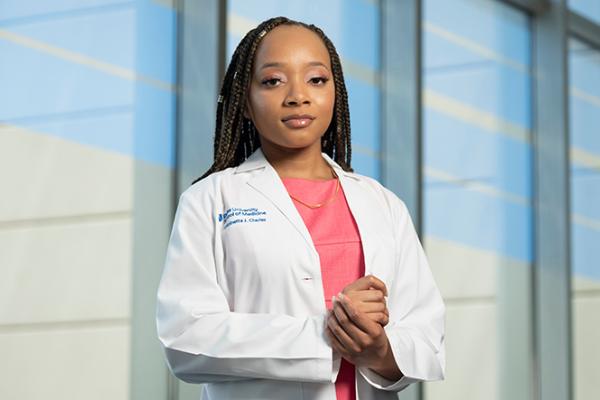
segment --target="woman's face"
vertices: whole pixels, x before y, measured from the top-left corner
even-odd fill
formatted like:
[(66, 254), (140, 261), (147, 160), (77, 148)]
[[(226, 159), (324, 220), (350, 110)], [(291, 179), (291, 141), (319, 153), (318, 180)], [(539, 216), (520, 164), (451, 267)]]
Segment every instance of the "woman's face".
[(329, 126), (332, 119), (335, 99), (335, 89), (329, 54), (323, 42), (317, 34), (301, 26), (281, 25), (266, 34), (257, 49), (253, 66), (246, 116), (251, 118), (259, 133), (262, 147), (294, 149), (298, 149), (315, 146), (321, 149), (320, 139)]

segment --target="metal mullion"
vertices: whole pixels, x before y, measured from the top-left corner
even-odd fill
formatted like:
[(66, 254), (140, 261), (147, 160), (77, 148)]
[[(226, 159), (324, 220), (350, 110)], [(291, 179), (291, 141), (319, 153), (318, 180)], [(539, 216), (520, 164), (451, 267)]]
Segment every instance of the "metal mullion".
[(422, 172), (421, 137), (421, 24), (421, 0), (414, 0), (398, 2), (391, 0), (382, 0), (382, 55), (381, 78), (382, 112), (382, 143), (381, 147), (382, 163), (382, 181), (388, 188), (396, 193), (407, 205), (416, 228), (420, 233), (421, 221), (421, 176)]
[[(407, 205), (417, 232), (421, 234), (422, 208), (422, 75), (421, 57), (422, 51), (421, 29), (422, 17), (422, 0), (397, 1), (393, 0), (380, 0), (381, 22), (381, 70), (380, 81), (382, 114), (381, 119), (381, 175), (383, 184), (398, 195)], [(411, 386), (400, 393), (399, 398), (405, 400), (419, 400), (423, 398), (423, 389), (421, 384)]]
[(534, 15), (543, 13), (544, 11), (548, 9), (549, 5), (549, 0), (499, 0), (504, 2), (528, 12), (529, 13)]
[(534, 320), (535, 399), (543, 400), (568, 400), (572, 397), (571, 366), (570, 253), (568, 125), (568, 29), (567, 22), (568, 14), (565, 0), (552, 0), (549, 8), (533, 18), (534, 46), (535, 127), (533, 133), (534, 177), (534, 297)]
[(211, 166), (213, 158), (213, 139), (217, 98), (225, 68), (226, 26), (226, 9), (227, 1), (211, 0), (180, 0), (183, 4), (181, 37), (180, 38), (180, 81), (177, 142), (176, 195), (184, 191), (193, 181)]
[(569, 10), (568, 15), (568, 26), (570, 34), (587, 43), (592, 46), (600, 49), (600, 24), (599, 24), (580, 14)]

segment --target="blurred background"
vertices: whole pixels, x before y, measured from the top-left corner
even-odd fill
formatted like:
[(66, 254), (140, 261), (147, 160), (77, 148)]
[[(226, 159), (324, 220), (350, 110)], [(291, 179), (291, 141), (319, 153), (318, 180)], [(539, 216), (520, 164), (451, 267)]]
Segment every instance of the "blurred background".
[(200, 388), (173, 380), (164, 362), (154, 326), (155, 295), (178, 194), (210, 166), (217, 93), (228, 59), (244, 34), (266, 18), (281, 15), (318, 25), (331, 38), (341, 56), (350, 99), (354, 170), (379, 180), (405, 200), (410, 209), (447, 305), (447, 379), (410, 388), (398, 397), (411, 400), (474, 399), (597, 399), (600, 382), (600, 59), (600, 0), (332, 0), (328, 1), (222, 0), (0, 0), (0, 272), (0, 399), (198, 399)]

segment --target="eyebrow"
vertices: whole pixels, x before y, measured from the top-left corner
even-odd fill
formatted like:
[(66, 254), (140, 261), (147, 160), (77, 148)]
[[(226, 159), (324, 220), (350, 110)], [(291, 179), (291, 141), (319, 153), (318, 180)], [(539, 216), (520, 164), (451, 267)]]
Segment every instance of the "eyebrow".
[[(270, 67), (282, 67), (286, 65), (286, 63), (276, 62), (270, 62), (263, 64), (260, 68), (260, 70)], [(321, 66), (329, 70), (325, 64), (319, 61), (312, 61), (307, 63), (306, 62), (306, 66)]]

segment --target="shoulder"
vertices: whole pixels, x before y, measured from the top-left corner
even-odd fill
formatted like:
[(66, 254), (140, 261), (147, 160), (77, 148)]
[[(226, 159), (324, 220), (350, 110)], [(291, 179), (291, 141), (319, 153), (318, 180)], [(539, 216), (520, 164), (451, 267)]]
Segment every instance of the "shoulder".
[(200, 197), (209, 195), (218, 191), (222, 187), (223, 183), (233, 178), (234, 172), (236, 167), (230, 167), (223, 170), (215, 172), (192, 184), (182, 193), (182, 196), (191, 197)]
[(355, 173), (346, 173), (346, 175), (360, 182), (362, 193), (368, 196), (370, 201), (379, 205), (379, 209), (386, 214), (386, 220), (390, 221), (392, 229), (396, 238), (401, 237), (401, 232), (405, 232), (407, 228), (414, 226), (408, 209), (404, 201), (395, 193), (377, 180), (371, 177)]
[(232, 179), (233, 173), (236, 167), (232, 167), (219, 171), (215, 172), (192, 184), (181, 193), (179, 197), (178, 207), (183, 207), (200, 208), (204, 209), (211, 208), (215, 205), (217, 199), (221, 198), (220, 193), (225, 183)]
[(354, 178), (359, 181), (375, 195), (379, 200), (383, 202), (388, 209), (399, 217), (408, 214), (407, 208), (403, 200), (395, 193), (377, 180), (371, 177), (353, 172), (351, 173), (347, 173), (347, 175)]

